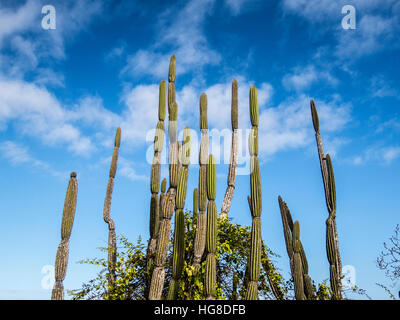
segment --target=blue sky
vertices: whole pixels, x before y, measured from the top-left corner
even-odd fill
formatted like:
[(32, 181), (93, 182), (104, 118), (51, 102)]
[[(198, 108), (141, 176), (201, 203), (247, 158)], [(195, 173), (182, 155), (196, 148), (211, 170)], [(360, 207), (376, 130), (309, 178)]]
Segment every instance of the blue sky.
[[(327, 214), (308, 101), (313, 97), (318, 108), (325, 151), (332, 155), (337, 187), (337, 218), (342, 264), (354, 266), (356, 273), (356, 284), (376, 300), (389, 298), (375, 282), (388, 283), (374, 261), (399, 220), (400, 160), (399, 68), (400, 36), (400, 3), (394, 0), (337, 1), (321, 0), (294, 0), (272, 1), (249, 0), (129, 1), (50, 1), (56, 10), (56, 30), (44, 30), (41, 25), (43, 7), (48, 1), (2, 1), (0, 5), (0, 162), (2, 179), (0, 209), (3, 218), (0, 227), (2, 262), (0, 269), (0, 299), (50, 299), (51, 290), (42, 287), (44, 265), (53, 265), (60, 236), (61, 216), (69, 172), (77, 171), (79, 186), (77, 210), (70, 243), (70, 256), (65, 288), (73, 289), (94, 276), (98, 270), (94, 267), (77, 264), (77, 260), (102, 255), (96, 248), (107, 244), (107, 227), (101, 217), (113, 144), (115, 127), (122, 126), (122, 140), (111, 213), (116, 225), (116, 231), (135, 241), (140, 234), (147, 242), (150, 196), (148, 150), (152, 150), (150, 133), (157, 123), (158, 83), (167, 79), (169, 56), (174, 53), (177, 59), (177, 100), (179, 107), (178, 125), (181, 130), (187, 125), (198, 131), (198, 105), (201, 92), (208, 94), (209, 127), (221, 130), (230, 127), (230, 91), (232, 78), (237, 77), (239, 84), (239, 128), (249, 129), (248, 94), (250, 85), (257, 85), (260, 105), (260, 151), (263, 198), (262, 230), (263, 238), (273, 251), (282, 256), (275, 261), (287, 279), (289, 271), (277, 198), (281, 194), (301, 226), (301, 236), (309, 261), (311, 278), (319, 282), (330, 277), (325, 248), (325, 221)], [(249, 175), (241, 175), (237, 177), (235, 194), (230, 215), (234, 222), (248, 225), (252, 222), (245, 198), (249, 193)], [(349, 4), (356, 8), (356, 30), (342, 29), (342, 7)], [(227, 165), (217, 166), (218, 173), (217, 206), (221, 205), (226, 186)], [(189, 195), (197, 184), (198, 164), (192, 164), (189, 170)], [(185, 203), (191, 209), (191, 195)]]

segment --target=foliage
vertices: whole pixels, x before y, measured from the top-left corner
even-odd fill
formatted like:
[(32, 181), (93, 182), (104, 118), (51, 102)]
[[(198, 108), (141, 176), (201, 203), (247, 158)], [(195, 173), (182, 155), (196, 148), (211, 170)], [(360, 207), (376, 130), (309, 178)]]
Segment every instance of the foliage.
[[(377, 265), (380, 270), (384, 271), (387, 278), (392, 282), (391, 287), (395, 287), (400, 281), (400, 226), (396, 225), (393, 235), (389, 239), (389, 243), (384, 241), (384, 249), (380, 253), (377, 259)], [(392, 293), (388, 287), (382, 284), (378, 283), (376, 284), (384, 289), (391, 299), (396, 299), (396, 293)], [(398, 292), (399, 296), (400, 298), (400, 292)]]
[[(79, 262), (98, 266), (102, 268), (95, 278), (82, 285), (82, 288), (68, 291), (74, 300), (89, 299), (134, 300), (148, 299), (144, 295), (147, 277), (146, 270), (146, 255), (145, 244), (139, 239), (136, 244), (129, 242), (123, 235), (118, 238), (117, 262), (115, 267), (116, 281), (114, 287), (109, 287), (107, 281), (107, 260), (103, 258), (86, 259)], [(229, 218), (218, 218), (217, 265), (217, 279), (215, 299), (220, 300), (226, 299), (233, 300), (245, 298), (247, 278), (246, 267), (250, 249), (248, 245), (251, 236), (250, 227), (233, 224)], [(185, 262), (176, 297), (177, 300), (205, 300), (204, 286), (205, 264), (205, 255), (203, 258), (199, 272), (195, 275), (192, 263), (194, 238), (196, 233), (196, 226), (189, 212), (185, 212)], [(272, 262), (271, 257), (277, 257), (263, 242), (262, 263), (262, 268), (258, 285), (259, 299), (287, 299), (290, 288)], [(163, 292), (163, 298), (167, 295), (172, 274), (173, 236), (171, 237), (167, 261), (167, 270)], [(103, 252), (107, 252), (107, 248), (100, 248)]]

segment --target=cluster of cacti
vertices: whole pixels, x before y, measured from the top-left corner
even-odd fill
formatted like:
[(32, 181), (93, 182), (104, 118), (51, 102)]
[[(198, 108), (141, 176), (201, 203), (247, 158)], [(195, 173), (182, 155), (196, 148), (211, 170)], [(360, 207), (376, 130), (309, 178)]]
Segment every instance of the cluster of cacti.
[(110, 167), (108, 184), (107, 187), (104, 205), (103, 214), (104, 221), (108, 224), (109, 233), (108, 236), (108, 272), (109, 270), (108, 279), (108, 283), (110, 287), (115, 283), (115, 274), (116, 252), (116, 242), (115, 223), (110, 217), (111, 202), (114, 184), (114, 181), (117, 169), (117, 163), (120, 144), (121, 138), (121, 129), (118, 127), (116, 131), (113, 154)]
[(55, 265), (55, 281), (51, 297), (52, 300), (64, 300), (64, 292), (63, 281), (65, 278), (67, 269), (69, 253), (69, 241), (73, 225), (76, 207), (78, 183), (76, 178), (76, 174), (77, 173), (73, 172), (70, 174), (70, 178), (66, 194), (62, 218), (61, 231), (61, 241), (58, 247), (56, 256)]
[(160, 186), (161, 158), (161, 153), (163, 149), (164, 137), (164, 123), (166, 112), (166, 83), (164, 80), (160, 82), (159, 89), (158, 123), (157, 123), (154, 140), (154, 154), (150, 178), (151, 193), (150, 212), (150, 238), (147, 251), (147, 273), (149, 278), (147, 288), (149, 288), (150, 280), (150, 276), (153, 266), (160, 223), (160, 200), (158, 194)]
[(248, 275), (249, 277), (246, 292), (246, 300), (254, 300), (258, 299), (258, 283), (260, 272), (262, 242), (261, 235), (261, 218), (262, 206), (260, 170), (258, 156), (258, 136), (259, 110), (257, 94), (257, 90), (255, 86), (250, 87), (250, 116), (252, 127), (249, 137), (250, 165), (250, 178), (251, 196), (248, 197), (252, 217), (251, 242), (250, 255), (248, 262)]
[[(311, 278), (308, 274), (308, 263), (304, 249), (300, 239), (300, 226), (297, 220), (294, 224), (289, 208), (279, 195), (278, 199), (281, 215), (286, 247), (289, 258), (291, 271), (294, 282), (295, 290), (295, 296), (297, 300), (312, 299), (314, 296), (314, 291)], [(295, 256), (297, 252), (299, 255)], [(300, 262), (298, 261), (300, 256)]]
[[(153, 300), (163, 299), (164, 284), (171, 233), (171, 220), (175, 211), (171, 278), (166, 299), (175, 300), (185, 264), (185, 244), (186, 224), (184, 211), (187, 189), (191, 149), (190, 129), (186, 127), (183, 132), (182, 146), (178, 141), (177, 121), (178, 111), (175, 88), (176, 60), (172, 54), (169, 66), (168, 89), (165, 81), (160, 81), (159, 92), (158, 121), (154, 141), (154, 154), (150, 177), (151, 198), (150, 203), (150, 236), (146, 256), (147, 280), (144, 297)], [(216, 159), (209, 151), (209, 141), (207, 115), (207, 95), (202, 93), (200, 99), (200, 120), (201, 140), (199, 156), (199, 176), (198, 187), (193, 190), (193, 207), (192, 228), (196, 231), (192, 250), (186, 256), (192, 258), (191, 262), (193, 274), (198, 278), (201, 265), (205, 266), (204, 279), (204, 294), (207, 300), (216, 299), (217, 277), (217, 257), (218, 223), (226, 223), (231, 206), (235, 185), (238, 150), (238, 82), (234, 78), (232, 85), (231, 119), (232, 131), (232, 139), (230, 161), (227, 183), (219, 220), (215, 201), (217, 184)], [(239, 284), (242, 283), (240, 295), (247, 300), (257, 300), (259, 280), (262, 266), (266, 272), (272, 293), (276, 299), (284, 299), (284, 293), (271, 279), (275, 272), (268, 257), (266, 247), (262, 241), (261, 223), (262, 205), (261, 179), (258, 155), (258, 140), (259, 108), (256, 86), (251, 86), (249, 96), (249, 110), (252, 127), (249, 136), (248, 144), (250, 156), (250, 194), (247, 198), (252, 218), (250, 241), (250, 247), (244, 279), (240, 279), (239, 270), (234, 270), (232, 278), (232, 299), (238, 299)], [(334, 299), (342, 299), (341, 276), (341, 265), (336, 224), (336, 192), (332, 163), (329, 154), (324, 156), (319, 128), (318, 114), (313, 101), (311, 101), (311, 112), (315, 132), (327, 206), (329, 214), (326, 224), (326, 247), (330, 270), (330, 281)], [(295, 298), (299, 300), (315, 299), (314, 287), (308, 272), (308, 263), (300, 237), (300, 225), (298, 221), (294, 223), (287, 204), (278, 196), (287, 252), (289, 257), (291, 273), (293, 278)], [(77, 193), (76, 173), (71, 173), (63, 212), (61, 238), (56, 257), (55, 276), (56, 280), (52, 293), (52, 299), (63, 299), (64, 295), (63, 282), (66, 272), (68, 260), (68, 245), (75, 213)], [(109, 290), (115, 285), (116, 277), (115, 267), (117, 253), (114, 221), (110, 217), (111, 202), (121, 137), (121, 129), (117, 128), (103, 212), (104, 221), (108, 224), (108, 279)], [(159, 196), (161, 175), (161, 156), (164, 141), (166, 109), (168, 105), (168, 138), (169, 189), (165, 177), (161, 183), (161, 192)], [(220, 240), (224, 233), (219, 233)]]
[(216, 195), (216, 162), (213, 155), (209, 155), (207, 166), (207, 176), (206, 180), (208, 204), (207, 205), (207, 221), (206, 244), (207, 253), (205, 275), (205, 291), (207, 300), (211, 300), (215, 298), (216, 278), (216, 267), (217, 233), (217, 210), (215, 201)]
[(197, 229), (195, 238), (194, 249), (193, 265), (195, 269), (195, 273), (197, 273), (200, 267), (201, 260), (204, 253), (206, 241), (206, 218), (207, 196), (207, 173), (206, 175), (208, 156), (209, 142), (207, 116), (207, 97), (205, 93), (203, 93), (200, 98), (200, 120), (201, 140), (199, 156), (199, 161), (200, 165), (199, 172), (198, 199), (198, 206), (199, 212), (197, 216)]
[(176, 202), (176, 190), (178, 186), (180, 168), (179, 151), (180, 147), (177, 138), (177, 116), (178, 108), (175, 95), (175, 85), (176, 59), (174, 55), (171, 56), (169, 69), (168, 100), (169, 126), (168, 128), (169, 140), (169, 188), (165, 196), (164, 202), (161, 208), (162, 213), (162, 217), (160, 225), (158, 239), (156, 248), (155, 265), (152, 275), (149, 294), (149, 300), (157, 300), (161, 299), (162, 291), (164, 286), (165, 272), (165, 265), (167, 256), (169, 240), (171, 231), (171, 219), (175, 210)]
[(232, 89), (231, 112), (232, 140), (230, 162), (227, 183), (227, 187), (223, 201), (221, 211), (221, 217), (227, 218), (231, 205), (234, 191), (235, 187), (235, 182), (237, 162), (238, 152), (238, 104), (238, 83), (235, 78), (232, 82)]
[(190, 136), (190, 131), (189, 127), (185, 127), (183, 135), (182, 150), (181, 160), (182, 164), (179, 175), (179, 181), (177, 189), (176, 200), (175, 226), (174, 235), (173, 254), (172, 277), (169, 288), (167, 299), (171, 300), (175, 299), (178, 284), (183, 270), (185, 250), (185, 226), (184, 207), (187, 191), (188, 169), (190, 161), (190, 149), (191, 145)]
[(327, 255), (330, 266), (330, 283), (334, 299), (342, 299), (342, 286), (341, 281), (342, 275), (342, 268), (338, 242), (338, 236), (336, 222), (336, 193), (335, 182), (332, 163), (329, 154), (325, 155), (323, 150), (321, 137), (319, 129), (319, 118), (313, 99), (310, 103), (313, 126), (314, 127), (319, 159), (325, 194), (326, 203), (329, 215), (326, 221), (326, 247)]

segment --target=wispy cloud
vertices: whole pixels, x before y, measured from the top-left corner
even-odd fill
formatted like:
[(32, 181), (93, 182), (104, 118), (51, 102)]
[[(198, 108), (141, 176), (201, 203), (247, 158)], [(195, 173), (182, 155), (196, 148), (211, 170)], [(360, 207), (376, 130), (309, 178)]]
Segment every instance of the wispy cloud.
[(9, 140), (0, 142), (0, 150), (2, 157), (6, 159), (13, 165), (28, 165), (32, 167), (38, 168), (47, 172), (55, 176), (62, 176), (62, 173), (51, 168), (51, 166), (47, 163), (42, 161), (35, 158), (30, 154), (29, 149), (25, 146), (21, 145)]
[[(360, 0), (356, 0), (349, 3), (345, 0), (334, 1), (326, 0), (285, 0), (281, 3), (284, 14), (291, 14), (299, 16), (309, 22), (312, 28), (318, 28), (318, 32), (328, 31), (330, 34), (334, 33), (336, 40), (336, 44), (332, 46), (332, 50), (327, 51), (342, 60), (353, 60), (384, 50), (391, 50), (399, 46), (398, 40), (398, 33), (400, 29), (400, 4), (395, 0), (382, 0), (384, 1), (372, 0), (366, 1)], [(341, 12), (342, 7), (349, 4), (353, 5), (356, 9), (356, 30), (343, 30), (341, 26), (341, 21), (344, 15)]]
[(370, 163), (375, 163), (383, 165), (390, 165), (394, 161), (400, 157), (400, 146), (396, 145), (390, 145), (386, 146), (373, 146), (368, 148), (361, 154), (353, 157), (352, 162), (354, 165), (364, 165)]
[[(123, 69), (123, 73), (127, 73), (134, 76), (138, 74), (142, 75), (150, 75), (156, 78), (160, 78), (165, 76), (165, 72), (168, 68), (170, 55), (173, 51), (180, 63), (177, 66), (177, 75), (186, 73), (190, 71), (201, 69), (204, 65), (214, 65), (218, 64), (221, 58), (220, 54), (216, 51), (210, 48), (209, 44), (203, 30), (207, 18), (213, 7), (215, 0), (192, 0), (185, 3), (184, 7), (180, 9), (179, 5), (158, 16), (158, 22), (155, 24), (157, 32), (154, 43), (147, 49), (138, 51), (129, 57), (127, 66)], [(165, 48), (168, 48), (167, 52), (165, 52)]]
[(298, 67), (294, 68), (293, 72), (286, 74), (283, 78), (282, 83), (286, 89), (293, 89), (297, 91), (302, 91), (308, 89), (317, 82), (332, 85), (337, 85), (338, 81), (336, 78), (331, 75), (329, 71), (325, 70), (321, 70), (317, 69), (314, 65), (309, 65), (305, 67)]
[[(259, 138), (260, 149), (265, 155), (269, 156), (279, 151), (304, 147), (313, 142), (312, 125), (309, 103), (311, 98), (303, 94), (295, 98), (290, 98), (282, 102), (275, 108), (267, 108), (260, 113)], [(318, 99), (314, 99), (318, 109), (320, 121), (320, 127), (328, 136), (334, 133), (336, 134), (342, 130), (351, 119), (351, 105), (341, 101), (337, 96), (334, 100), (327, 102)], [(332, 139), (331, 147), (332, 151), (336, 152), (342, 141)]]

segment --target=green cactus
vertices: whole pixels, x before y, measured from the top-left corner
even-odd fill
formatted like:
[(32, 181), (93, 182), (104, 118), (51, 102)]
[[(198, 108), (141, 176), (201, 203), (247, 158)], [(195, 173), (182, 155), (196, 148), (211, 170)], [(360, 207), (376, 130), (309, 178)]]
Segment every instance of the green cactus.
[(199, 212), (197, 218), (197, 225), (194, 246), (194, 255), (193, 259), (194, 273), (196, 274), (199, 270), (202, 257), (205, 249), (206, 241), (206, 218), (207, 196), (207, 167), (209, 144), (207, 117), (207, 96), (203, 93), (200, 98), (200, 118), (201, 140), (199, 156), (199, 161), (200, 165), (199, 172), (198, 201), (198, 206)]
[(184, 244), (185, 236), (185, 229), (184, 208), (187, 191), (188, 169), (190, 161), (190, 128), (186, 127), (184, 130), (182, 146), (182, 162), (183, 166), (180, 168), (179, 177), (179, 181), (177, 189), (176, 200), (175, 228), (174, 235), (172, 278), (169, 288), (167, 299), (170, 300), (174, 300), (176, 296), (177, 285), (181, 277), (184, 263), (185, 243)]
[(245, 300), (258, 300), (258, 283), (260, 272), (262, 243), (261, 228), (262, 196), (261, 198), (261, 178), (260, 174), (259, 161), (254, 147), (254, 143), (258, 138), (259, 108), (258, 110), (257, 90), (254, 85), (250, 89), (249, 101), (251, 122), (253, 126), (249, 140), (253, 142), (249, 144), (249, 150), (251, 155), (250, 164), (250, 181), (251, 195), (248, 199), (251, 211), (252, 217), (251, 245), (250, 252), (250, 256), (248, 260), (248, 280)]
[[(295, 286), (297, 285), (297, 291), (296, 300), (299, 296), (301, 299), (313, 299), (314, 295), (314, 289), (312, 285), (312, 281), (308, 273), (308, 263), (304, 249), (300, 239), (300, 226), (298, 222), (294, 224), (293, 223), (290, 211), (287, 205), (280, 196), (278, 198), (282, 221), (287, 252), (290, 260), (290, 267)], [(296, 258), (296, 262), (294, 260), (296, 249), (300, 256)], [(295, 269), (295, 263), (297, 263), (300, 257), (301, 269), (298, 264)], [(301, 271), (301, 276), (299, 276), (299, 271)], [(299, 292), (303, 290), (302, 294)]]
[(169, 188), (166, 194), (161, 197), (160, 213), (161, 219), (155, 253), (154, 268), (152, 274), (149, 292), (148, 296), (150, 300), (161, 300), (165, 276), (165, 267), (171, 228), (171, 219), (175, 210), (177, 190), (179, 179), (180, 162), (179, 157), (179, 144), (177, 141), (177, 117), (178, 107), (176, 102), (175, 85), (175, 78), (176, 58), (173, 54), (170, 61), (168, 91), (168, 100), (169, 123), (168, 127), (169, 145)]
[(55, 265), (55, 281), (52, 292), (51, 299), (54, 300), (64, 300), (64, 295), (63, 280), (65, 279), (68, 262), (69, 252), (69, 241), (73, 225), (75, 215), (77, 198), (78, 184), (76, 177), (76, 173), (72, 172), (70, 175), (70, 179), (69, 181), (65, 199), (61, 227), (61, 241), (58, 247), (56, 256)]
[(237, 165), (238, 151), (238, 135), (237, 131), (238, 127), (238, 83), (235, 78), (232, 82), (232, 93), (231, 112), (232, 134), (232, 140), (231, 149), (230, 162), (227, 183), (227, 187), (222, 204), (220, 217), (227, 218), (229, 213), (233, 197), (235, 186), (236, 169)]
[(150, 285), (151, 278), (150, 277), (154, 264), (154, 259), (157, 243), (157, 239), (160, 226), (160, 204), (161, 200), (158, 195), (160, 186), (161, 162), (161, 153), (163, 149), (165, 124), (164, 123), (166, 112), (166, 83), (164, 80), (160, 82), (159, 89), (158, 121), (154, 139), (154, 152), (153, 163), (151, 169), (150, 183), (151, 189), (150, 218), (150, 238), (148, 243), (147, 254), (146, 253), (147, 261), (146, 267), (147, 273), (147, 284), (145, 293), (147, 296)]
[(207, 114), (207, 95), (204, 93), (202, 93), (200, 97), (200, 128), (201, 130), (208, 129)]
[(192, 220), (193, 226), (197, 224), (198, 210), (198, 190), (196, 187), (193, 192), (193, 215)]
[(159, 106), (158, 113), (159, 121), (163, 121), (165, 120), (166, 112), (166, 83), (163, 79), (160, 83), (159, 88)]
[(305, 300), (306, 298), (304, 291), (303, 269), (301, 256), (300, 253), (300, 226), (298, 221), (295, 221), (293, 229), (293, 242), (294, 256), (293, 260), (294, 264), (293, 269), (294, 269), (293, 276), (294, 284), (295, 296), (297, 300)]
[(253, 127), (258, 127), (259, 121), (259, 107), (258, 103), (257, 90), (255, 86), (252, 86), (250, 89), (250, 98), (249, 96), (250, 104), (250, 116), (251, 122)]
[(115, 138), (114, 148), (111, 163), (105, 199), (103, 213), (103, 217), (108, 226), (109, 231), (108, 238), (108, 283), (109, 287), (112, 287), (115, 281), (115, 274), (116, 252), (116, 246), (115, 223), (110, 217), (111, 202), (115, 177), (117, 169), (117, 163), (119, 150), (121, 139), (121, 129), (117, 127)]
[(311, 113), (316, 140), (319, 159), (324, 188), (326, 205), (329, 213), (326, 223), (326, 237), (327, 241), (326, 246), (329, 264), (330, 264), (330, 282), (333, 295), (332, 299), (339, 300), (343, 299), (342, 292), (342, 286), (341, 282), (342, 274), (342, 267), (339, 249), (337, 228), (336, 221), (336, 190), (332, 162), (328, 153), (325, 157), (323, 149), (319, 125), (319, 119), (316, 107), (314, 102), (312, 99), (310, 102)]
[(170, 59), (169, 72), (169, 74), (168, 79), (170, 83), (174, 83), (175, 82), (176, 66), (176, 58), (174, 54), (173, 54)]
[(207, 194), (208, 198), (207, 211), (207, 223), (206, 240), (207, 258), (205, 274), (205, 292), (207, 300), (213, 300), (215, 296), (216, 276), (216, 255), (217, 233), (217, 210), (215, 201), (216, 193), (216, 162), (214, 156), (210, 155), (208, 160), (207, 169)]

